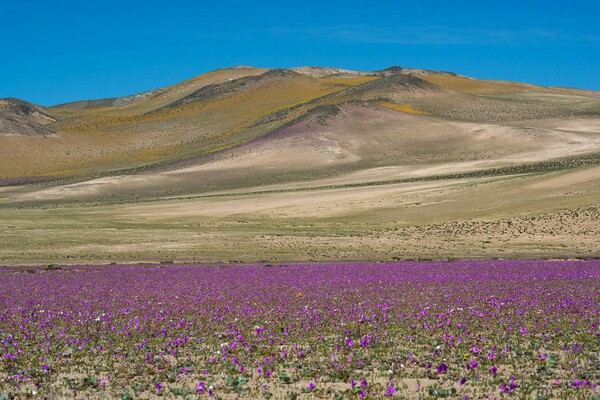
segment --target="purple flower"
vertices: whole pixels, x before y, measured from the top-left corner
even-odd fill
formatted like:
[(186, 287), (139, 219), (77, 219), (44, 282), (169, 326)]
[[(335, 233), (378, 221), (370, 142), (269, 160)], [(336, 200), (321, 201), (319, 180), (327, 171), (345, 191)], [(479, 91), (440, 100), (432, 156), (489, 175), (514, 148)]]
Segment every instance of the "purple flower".
[(155, 387), (155, 389), (158, 393), (159, 392), (161, 391), (163, 386), (162, 385), (161, 383), (157, 383)]
[(497, 368), (498, 367), (494, 366), (490, 369), (490, 374), (494, 375), (495, 374), (497, 373)]
[(360, 382), (362, 388), (366, 389), (368, 386), (368, 382), (366, 380), (362, 380), (361, 383)]
[(460, 385), (464, 385), (466, 383), (467, 379), (463, 377), (463, 378), (460, 379), (459, 384)]
[(387, 389), (385, 393), (386, 396), (391, 396), (395, 394), (396, 392), (395, 388), (394, 387), (390, 385)]
[(437, 368), (437, 373), (439, 374), (443, 374), (447, 372), (447, 365), (445, 364), (440, 364)]
[(316, 386), (315, 383), (311, 382), (310, 382), (308, 386), (308, 390), (312, 391)]
[(509, 384), (504, 384), (500, 385), (500, 390), (505, 393), (512, 393), (520, 386), (515, 383), (514, 379), (513, 378)]

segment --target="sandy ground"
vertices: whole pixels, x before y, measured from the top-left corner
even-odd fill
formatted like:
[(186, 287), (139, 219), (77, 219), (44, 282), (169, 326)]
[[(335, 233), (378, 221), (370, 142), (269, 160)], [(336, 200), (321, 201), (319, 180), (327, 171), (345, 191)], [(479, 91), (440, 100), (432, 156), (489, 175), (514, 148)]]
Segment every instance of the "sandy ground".
[(0, 264), (122, 262), (157, 262), (166, 260), (217, 263), (241, 261), (266, 263), (300, 261), (475, 258), (513, 258), (595, 257), (600, 255), (600, 210), (597, 205), (600, 197), (600, 166), (543, 174), (419, 182), (369, 187), (255, 194), (240, 194), (110, 205), (78, 204), (25, 207), (0, 207)]

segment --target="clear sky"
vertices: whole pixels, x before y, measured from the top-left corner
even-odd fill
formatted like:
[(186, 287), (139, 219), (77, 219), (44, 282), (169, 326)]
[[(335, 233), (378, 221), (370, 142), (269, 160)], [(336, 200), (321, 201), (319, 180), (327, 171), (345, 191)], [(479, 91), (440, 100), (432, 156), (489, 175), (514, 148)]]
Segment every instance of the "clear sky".
[(475, 77), (520, 81), (551, 86), (568, 86), (600, 90), (600, 2), (593, 0), (495, 1), (355, 0), (337, 1), (289, 1), (119, 0), (38, 0), (18, 1), (0, 0), (0, 97), (19, 97), (45, 106), (69, 101), (126, 95), (175, 83), (214, 69), (242, 64), (266, 67), (285, 67), (316, 65), (365, 70), (382, 69), (392, 65), (451, 71)]

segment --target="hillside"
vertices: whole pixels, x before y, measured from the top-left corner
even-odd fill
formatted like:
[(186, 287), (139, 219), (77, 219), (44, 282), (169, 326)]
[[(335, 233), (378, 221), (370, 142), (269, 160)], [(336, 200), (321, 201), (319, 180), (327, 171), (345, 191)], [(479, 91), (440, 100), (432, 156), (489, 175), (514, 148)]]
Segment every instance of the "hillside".
[(0, 136), (7, 136), (11, 135), (20, 136), (45, 136), (57, 133), (46, 125), (56, 121), (41, 107), (22, 100), (11, 98), (5, 99), (0, 99)]
[[(0, 99), (0, 215), (6, 223), (0, 260), (63, 260), (71, 252), (77, 260), (106, 259), (110, 255), (119, 260), (194, 259), (258, 261), (266, 251), (273, 260), (369, 259), (380, 253), (382, 258), (477, 254), (499, 257), (506, 253), (519, 256), (560, 255), (591, 256), (600, 250), (593, 239), (600, 195), (600, 93), (591, 91), (470, 78), (456, 73), (396, 67), (366, 72), (324, 67), (272, 69), (241, 66), (216, 70), (174, 85), (127, 96), (74, 102), (45, 108), (17, 99)], [(169, 249), (158, 251), (163, 239), (171, 242)], [(62, 237), (60, 242), (46, 241), (45, 237)]]

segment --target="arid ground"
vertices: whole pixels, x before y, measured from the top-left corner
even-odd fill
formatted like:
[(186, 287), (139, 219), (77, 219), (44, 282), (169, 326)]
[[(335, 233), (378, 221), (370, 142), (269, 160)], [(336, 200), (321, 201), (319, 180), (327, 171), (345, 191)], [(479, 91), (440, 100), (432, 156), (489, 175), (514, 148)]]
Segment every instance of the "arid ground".
[(594, 258), (600, 254), (600, 93), (568, 88), (551, 88), (513, 82), (477, 80), (452, 73), (392, 67), (382, 71), (364, 72), (308, 67), (285, 70), (239, 67), (219, 70), (171, 86), (131, 96), (42, 107), (13, 98), (0, 101), (0, 265), (39, 264), (192, 262), (198, 264), (249, 262), (264, 263), (419, 259), (562, 258)]

